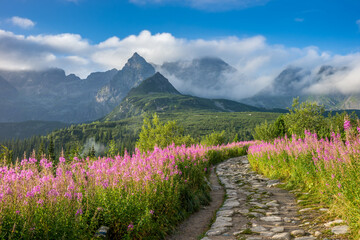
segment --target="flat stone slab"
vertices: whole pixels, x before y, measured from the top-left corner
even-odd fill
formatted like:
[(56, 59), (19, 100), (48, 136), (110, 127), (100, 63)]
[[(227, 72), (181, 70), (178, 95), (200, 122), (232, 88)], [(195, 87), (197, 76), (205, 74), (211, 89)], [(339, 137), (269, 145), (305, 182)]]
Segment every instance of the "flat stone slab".
[(256, 202), (250, 202), (251, 205), (261, 208), (268, 208), (268, 206), (267, 205)]
[(329, 222), (323, 225), (326, 227), (329, 227), (336, 224), (340, 224), (344, 222), (344, 220), (339, 219), (337, 220), (336, 220)]
[(229, 200), (225, 201), (224, 205), (222, 206), (225, 207), (239, 207), (240, 205), (240, 203), (236, 200), (232, 200), (228, 201)]
[(299, 230), (295, 230), (291, 231), (291, 235), (295, 237), (301, 237), (305, 235), (305, 231), (301, 229), (297, 229)]
[(316, 240), (317, 238), (316, 237), (308, 236), (304, 236), (302, 237), (297, 237), (293, 240)]
[(230, 217), (234, 215), (234, 210), (221, 210), (223, 211), (218, 211), (217, 214), (217, 216), (228, 217)]
[(290, 240), (291, 238), (291, 237), (290, 233), (286, 232), (284, 233), (280, 233), (274, 235), (274, 237), (273, 235), (271, 239), (278, 240)]
[(344, 234), (348, 233), (349, 229), (349, 226), (345, 225), (341, 225), (343, 226), (336, 226), (332, 228), (331, 227), (331, 232), (335, 234), (335, 235)]
[(268, 222), (278, 222), (282, 221), (282, 218), (278, 216), (268, 216), (264, 217), (261, 217), (260, 220)]
[(276, 234), (274, 232), (270, 232), (268, 231), (266, 232), (262, 232), (261, 231), (260, 236), (269, 237), (271, 237)]
[(263, 238), (259, 236), (250, 236), (252, 237), (247, 237), (246, 240), (262, 240)]
[(212, 226), (212, 228), (216, 229), (218, 228), (231, 227), (234, 225), (230, 222), (226, 221), (219, 221), (217, 220)]
[(313, 210), (312, 208), (303, 208), (305, 209), (300, 209), (299, 212), (307, 212)]
[(285, 228), (283, 227), (275, 227), (270, 230), (270, 231), (276, 233), (281, 233), (285, 231)]
[(259, 233), (267, 231), (267, 229), (265, 227), (261, 226), (254, 226), (256, 227), (252, 227), (250, 230), (253, 232)]
[(218, 229), (214, 229), (210, 230), (205, 234), (208, 236), (218, 236), (226, 232), (226, 228), (220, 228)]

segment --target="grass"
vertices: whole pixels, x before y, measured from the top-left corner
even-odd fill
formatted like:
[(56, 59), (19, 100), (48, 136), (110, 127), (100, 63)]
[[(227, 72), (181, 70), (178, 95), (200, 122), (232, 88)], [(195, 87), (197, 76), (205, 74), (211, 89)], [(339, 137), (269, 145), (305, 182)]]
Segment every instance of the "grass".
[(359, 239), (360, 235), (360, 211), (358, 207), (360, 202), (360, 191), (359, 187), (360, 181), (360, 135), (354, 133), (349, 130), (346, 133), (346, 139), (341, 140), (339, 136), (332, 135), (332, 139), (318, 139), (316, 135), (307, 132), (304, 139), (299, 139), (295, 136), (290, 139), (278, 139), (271, 143), (263, 143), (256, 145), (250, 147), (248, 157), (253, 169), (261, 173), (270, 178), (279, 179), (283, 180), (286, 184), (285, 189), (296, 189), (306, 193), (299, 198), (305, 200), (301, 204), (305, 207), (319, 207), (320, 206), (329, 208), (332, 216), (344, 219), (351, 228), (351, 235), (352, 239)]

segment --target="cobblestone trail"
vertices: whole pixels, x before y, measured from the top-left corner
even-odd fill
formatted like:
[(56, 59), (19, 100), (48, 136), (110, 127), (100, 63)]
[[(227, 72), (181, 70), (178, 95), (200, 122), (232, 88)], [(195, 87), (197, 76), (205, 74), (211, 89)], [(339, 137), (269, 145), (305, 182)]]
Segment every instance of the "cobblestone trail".
[(270, 180), (250, 170), (250, 166), (246, 156), (230, 159), (218, 165), (216, 169), (216, 172), (225, 189), (227, 197), (223, 205), (219, 210), (215, 221), (202, 240), (221, 240), (225, 239), (250, 240), (263, 240), (267, 239), (288, 240), (292, 239), (297, 240), (305, 240), (320, 239), (321, 232), (316, 232), (312, 235), (301, 228), (301, 224), (299, 216), (300, 213), (293, 195), (285, 190), (275, 187), (279, 182), (275, 180)]

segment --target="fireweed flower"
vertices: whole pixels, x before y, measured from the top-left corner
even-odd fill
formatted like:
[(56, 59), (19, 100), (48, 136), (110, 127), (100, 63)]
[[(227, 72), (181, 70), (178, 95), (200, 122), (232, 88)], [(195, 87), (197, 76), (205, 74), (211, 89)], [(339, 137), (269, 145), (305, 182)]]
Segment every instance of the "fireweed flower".
[(134, 229), (134, 225), (131, 223), (130, 225), (129, 223), (127, 230), (130, 231)]
[(344, 124), (344, 130), (347, 131), (351, 128), (351, 124), (349, 120), (346, 118), (345, 117)]
[(75, 215), (77, 216), (78, 215), (82, 215), (83, 213), (82, 209), (80, 209), (82, 208), (78, 209)]

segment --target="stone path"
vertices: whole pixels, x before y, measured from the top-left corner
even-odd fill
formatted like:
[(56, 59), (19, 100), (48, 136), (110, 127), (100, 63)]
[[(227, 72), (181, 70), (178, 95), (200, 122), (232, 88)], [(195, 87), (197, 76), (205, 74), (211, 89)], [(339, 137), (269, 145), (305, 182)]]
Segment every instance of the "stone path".
[(219, 210), (215, 221), (202, 240), (221, 240), (226, 239), (249, 240), (263, 240), (267, 239), (288, 240), (292, 239), (297, 240), (328, 239), (326, 238), (321, 238), (321, 232), (314, 232), (313, 235), (301, 228), (300, 210), (297, 206), (294, 195), (285, 190), (275, 187), (279, 182), (275, 180), (270, 180), (250, 170), (250, 166), (246, 156), (227, 160), (217, 166), (216, 172), (225, 189), (227, 197), (223, 205)]

